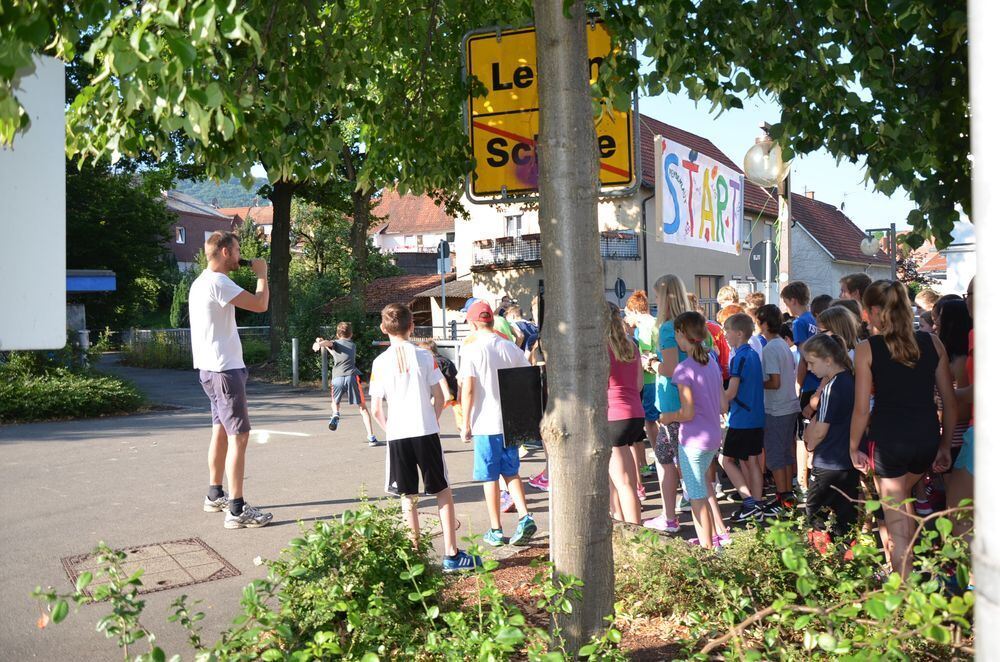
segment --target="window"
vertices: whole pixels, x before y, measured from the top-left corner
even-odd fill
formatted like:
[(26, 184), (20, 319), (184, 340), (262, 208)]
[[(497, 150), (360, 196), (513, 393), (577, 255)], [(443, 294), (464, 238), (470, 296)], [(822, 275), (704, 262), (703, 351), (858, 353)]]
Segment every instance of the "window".
[(178, 225), (175, 229), (175, 243), (180, 244), (186, 244), (186, 229)]
[(519, 214), (506, 215), (506, 236), (517, 237), (521, 237), (522, 227), (522, 215)]
[(718, 304), (716, 299), (722, 278), (721, 276), (709, 275), (695, 275), (695, 292), (700, 304), (704, 310), (707, 319), (714, 320), (718, 312)]
[(422, 235), (417, 235), (416, 238), (416, 246), (421, 249), (424, 245), (424, 236)]
[(416, 236), (408, 235), (404, 235), (403, 243), (405, 248), (413, 247), (416, 243)]
[(446, 241), (449, 243), (454, 243), (455, 241), (456, 233), (454, 232), (450, 232), (446, 233)]

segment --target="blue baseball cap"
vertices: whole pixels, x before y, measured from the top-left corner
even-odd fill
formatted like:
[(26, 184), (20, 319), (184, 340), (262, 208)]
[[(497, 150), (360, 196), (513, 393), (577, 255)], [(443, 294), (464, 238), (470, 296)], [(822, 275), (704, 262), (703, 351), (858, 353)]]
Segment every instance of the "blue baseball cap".
[(465, 303), (460, 312), (467, 313), (472, 305), (478, 301), (478, 299), (474, 297), (470, 297)]

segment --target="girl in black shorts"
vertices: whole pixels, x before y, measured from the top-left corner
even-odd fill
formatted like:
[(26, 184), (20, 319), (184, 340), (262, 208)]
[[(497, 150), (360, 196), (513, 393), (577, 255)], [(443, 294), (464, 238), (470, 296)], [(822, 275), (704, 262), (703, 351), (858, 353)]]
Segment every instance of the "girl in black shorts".
[[(856, 387), (850, 439), (852, 460), (857, 469), (864, 472), (873, 467), (880, 496), (890, 505), (898, 505), (908, 498), (914, 485), (929, 468), (943, 472), (950, 464), (950, 442), (955, 424), (956, 405), (947, 353), (937, 337), (923, 332), (914, 332), (913, 314), (906, 288), (899, 282), (880, 280), (866, 289), (863, 300), (875, 334), (857, 346), (855, 355)], [(915, 531), (915, 521), (896, 510), (885, 508), (891, 566), (905, 578), (912, 566), (912, 558), (903, 558)], [(941, 394), (943, 430), (938, 418), (934, 397), (935, 385)], [(860, 444), (868, 429), (868, 447), (863, 449)]]
[(612, 443), (612, 451), (609, 467), (611, 486), (611, 511), (618, 517), (631, 524), (640, 524), (641, 508), (637, 490), (639, 482), (631, 445), (643, 442), (645, 420), (641, 394), (644, 379), (638, 344), (628, 335), (618, 306), (608, 302), (607, 337), (610, 368), (608, 386), (608, 427)]

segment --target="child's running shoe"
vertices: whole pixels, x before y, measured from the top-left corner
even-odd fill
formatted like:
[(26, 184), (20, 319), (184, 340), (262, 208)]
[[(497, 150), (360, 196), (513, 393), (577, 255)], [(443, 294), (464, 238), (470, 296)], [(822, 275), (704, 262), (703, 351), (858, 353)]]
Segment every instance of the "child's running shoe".
[(747, 523), (751, 521), (760, 521), (764, 518), (761, 510), (757, 505), (749, 506), (743, 505), (739, 511), (737, 511), (732, 515), (731, 520), (735, 523)]
[(370, 435), (367, 440), (369, 448), (370, 447), (375, 447), (379, 446), (379, 443), (375, 435)]
[(654, 464), (647, 464), (640, 468), (640, 473), (643, 478), (652, 476), (656, 474), (656, 469)]
[(328, 428), (332, 431), (336, 431), (338, 429), (339, 421), (339, 415), (334, 414), (330, 419), (328, 424)]
[(665, 515), (661, 515), (644, 521), (642, 526), (652, 529), (670, 533), (676, 533), (680, 528), (678, 519), (668, 520)]
[(647, 498), (646, 488), (642, 485), (637, 486), (637, 495), (640, 501), (645, 501)]
[(504, 513), (509, 512), (514, 509), (515, 504), (513, 499), (508, 491), (502, 490), (500, 493), (500, 511)]
[(768, 518), (775, 518), (780, 517), (786, 514), (786, 510), (782, 504), (776, 499), (763, 505), (760, 509), (763, 517)]
[(537, 526), (531, 515), (529, 514), (521, 518), (518, 523), (517, 528), (513, 536), (509, 539), (509, 544), (517, 546), (526, 546), (537, 531)]
[(502, 529), (489, 529), (483, 536), (483, 541), (487, 544), (493, 547), (502, 547), (505, 543)]
[(447, 556), (443, 557), (442, 566), (444, 572), (449, 573), (467, 571), (473, 570), (482, 566), (482, 560), (480, 557), (471, 555), (459, 549), (454, 556)]
[(686, 498), (681, 496), (677, 503), (676, 510), (683, 512), (690, 512), (691, 508), (690, 501)]
[(924, 517), (930, 515), (934, 512), (934, 508), (929, 500), (921, 499), (917, 498), (915, 502), (914, 507), (916, 514)]
[(528, 481), (529, 485), (541, 491), (549, 491), (549, 482), (547, 473), (543, 471)]
[(723, 547), (732, 544), (732, 540), (728, 533), (725, 534), (713, 536), (713, 545), (716, 547)]

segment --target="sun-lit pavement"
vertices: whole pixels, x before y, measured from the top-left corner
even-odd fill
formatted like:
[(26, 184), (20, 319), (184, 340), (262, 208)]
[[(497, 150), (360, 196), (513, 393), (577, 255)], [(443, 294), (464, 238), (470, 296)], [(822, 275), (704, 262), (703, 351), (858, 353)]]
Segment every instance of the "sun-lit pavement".
[[(254, 428), (248, 455), (245, 492), (248, 502), (274, 513), (272, 525), (260, 530), (224, 530), (222, 513), (203, 513), (200, 504), (207, 487), (206, 455), (209, 426), (207, 402), (193, 372), (113, 367), (113, 371), (134, 380), (155, 402), (179, 408), (124, 417), (0, 427), (1, 502), (3, 506), (3, 562), (0, 566), (0, 607), (0, 659), (112, 659), (120, 654), (93, 626), (106, 609), (96, 605), (71, 614), (64, 623), (39, 630), (35, 625), (41, 609), (29, 594), (37, 585), (71, 588), (61, 559), (89, 552), (101, 539), (116, 549), (199, 537), (240, 572), (239, 576), (149, 594), (143, 623), (155, 631), (167, 652), (189, 653), (180, 627), (165, 621), (171, 602), (183, 594), (202, 601), (205, 637), (210, 641), (236, 614), (243, 585), (265, 574), (254, 557), (274, 558), (305, 522), (327, 519), (352, 507), (362, 489), (371, 497), (383, 497), (385, 447), (368, 448), (356, 408), (345, 408), (338, 432), (327, 430), (328, 396), (319, 389), (302, 389), (251, 382), (248, 389)], [(480, 486), (471, 482), (472, 446), (461, 442), (448, 412), (442, 417), (444, 449), (455, 492), (461, 536), (484, 531), (487, 519)], [(535, 513), (540, 533), (548, 531), (547, 496), (528, 487), (529, 508)], [(522, 475), (535, 474), (543, 465), (540, 451), (525, 459)], [(429, 520), (436, 511), (433, 498), (423, 498), (419, 505)], [(513, 513), (504, 520), (509, 535), (517, 519)]]

